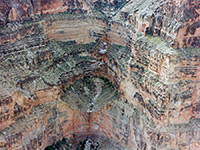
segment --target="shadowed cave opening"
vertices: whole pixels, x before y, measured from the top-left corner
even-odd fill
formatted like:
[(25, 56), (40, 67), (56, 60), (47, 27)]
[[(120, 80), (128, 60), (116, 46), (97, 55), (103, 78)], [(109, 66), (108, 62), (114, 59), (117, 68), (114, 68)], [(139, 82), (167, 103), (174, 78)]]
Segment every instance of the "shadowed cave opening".
[(124, 150), (127, 148), (122, 147), (120, 144), (120, 143), (115, 142), (107, 137), (102, 135), (88, 135), (83, 137), (74, 135), (73, 134), (74, 138), (70, 139), (64, 138), (49, 146), (44, 149), (47, 150), (109, 150), (113, 149), (118, 150)]
[(75, 143), (71, 144), (68, 140), (69, 139), (64, 138), (60, 141), (59, 141), (55, 144), (52, 145), (45, 148), (45, 150), (61, 149), (63, 149), (68, 150), (73, 148), (74, 147), (75, 147), (76, 150), (82, 150), (86, 149), (97, 150), (98, 146), (99, 148), (99, 143), (96, 141), (94, 141), (87, 137), (85, 140), (81, 141), (76, 145), (78, 146), (74, 146), (74, 144)]

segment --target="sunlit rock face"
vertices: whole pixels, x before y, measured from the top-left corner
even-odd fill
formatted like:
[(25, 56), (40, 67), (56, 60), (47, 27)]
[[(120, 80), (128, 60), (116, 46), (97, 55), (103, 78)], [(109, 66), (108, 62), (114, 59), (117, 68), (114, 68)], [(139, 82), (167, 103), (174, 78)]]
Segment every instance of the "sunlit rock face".
[(179, 150), (185, 149), (196, 150), (200, 149), (200, 55), (200, 17), (200, 5), (199, 0), (185, 0), (181, 1), (175, 0), (106, 0), (27, 0), (16, 1), (2, 0), (0, 4), (0, 126), (0, 149), (5, 150), (78, 149), (93, 150)]

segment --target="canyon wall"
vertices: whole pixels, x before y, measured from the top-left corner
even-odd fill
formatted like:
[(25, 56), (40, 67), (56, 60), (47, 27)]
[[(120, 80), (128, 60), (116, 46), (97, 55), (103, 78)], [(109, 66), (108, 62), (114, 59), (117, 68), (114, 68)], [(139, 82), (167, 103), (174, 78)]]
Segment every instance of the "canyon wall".
[(0, 84), (0, 149), (5, 150), (38, 149), (42, 149), (64, 138), (69, 139), (72, 145), (88, 137), (93, 138), (100, 143), (99, 149), (126, 149), (131, 150), (138, 149), (151, 150), (162, 149), (186, 149), (196, 150), (200, 148), (200, 129), (199, 125), (200, 111), (200, 76), (199, 9), (200, 5), (198, 0), (194, 1), (186, 0), (182, 1), (170, 0), (166, 1), (146, 0), (141, 1), (133, 0), (127, 1), (123, 0), (119, 2), (114, 0), (108, 1), (99, 0), (95, 1), (70, 1), (51, 0), (11, 1), (2, 0), (0, 4)]

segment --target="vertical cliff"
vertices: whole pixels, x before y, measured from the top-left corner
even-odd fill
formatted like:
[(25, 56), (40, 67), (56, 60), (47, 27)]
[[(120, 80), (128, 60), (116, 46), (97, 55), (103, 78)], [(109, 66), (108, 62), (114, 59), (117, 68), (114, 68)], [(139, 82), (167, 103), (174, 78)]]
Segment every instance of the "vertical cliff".
[(62, 149), (93, 149), (150, 150), (179, 150), (186, 149), (196, 150), (200, 149), (200, 129), (199, 125), (200, 111), (200, 33), (199, 16), (200, 5), (199, 0), (185, 0), (181, 1), (173, 0), (95, 0), (36, 0), (22, 1), (15, 0), (11, 1), (4, 0), (0, 2), (0, 137), (0, 149), (9, 150)]

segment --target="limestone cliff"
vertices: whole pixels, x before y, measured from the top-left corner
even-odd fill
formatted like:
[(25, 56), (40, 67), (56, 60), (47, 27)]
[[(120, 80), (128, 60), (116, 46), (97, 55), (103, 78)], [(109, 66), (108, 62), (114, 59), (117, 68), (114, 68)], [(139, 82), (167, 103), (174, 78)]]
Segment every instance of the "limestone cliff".
[(63, 145), (67, 149), (75, 149), (80, 148), (110, 150), (114, 149), (141, 150), (168, 150), (185, 149), (196, 150), (200, 149), (200, 120), (200, 16), (200, 0), (185, 0), (181, 1), (175, 0), (88, 0), (11, 0), (1, 0), (0, 5), (0, 116), (0, 150), (27, 150), (45, 149), (48, 145), (55, 149)]

